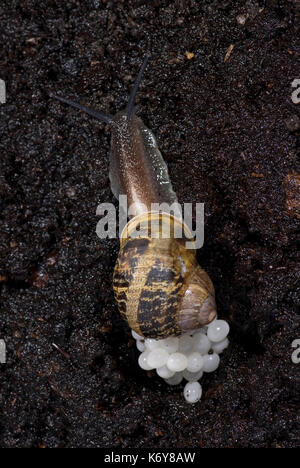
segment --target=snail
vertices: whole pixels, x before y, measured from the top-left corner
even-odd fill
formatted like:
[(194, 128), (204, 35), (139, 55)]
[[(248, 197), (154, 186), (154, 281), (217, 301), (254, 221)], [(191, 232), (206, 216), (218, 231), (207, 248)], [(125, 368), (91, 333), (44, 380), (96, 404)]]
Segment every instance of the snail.
[[(158, 148), (155, 137), (136, 114), (135, 98), (148, 58), (146, 57), (141, 67), (132, 90), (125, 110), (119, 112), (114, 116), (108, 116), (59, 96), (50, 95), (60, 101), (85, 112), (103, 122), (111, 125), (111, 147), (109, 177), (112, 191), (116, 198), (120, 195), (127, 195), (129, 205), (133, 206), (132, 217), (121, 234), (119, 255), (114, 269), (113, 288), (120, 313), (127, 321), (131, 329), (141, 336), (148, 338), (161, 339), (197, 329), (209, 324), (216, 316), (216, 309), (214, 287), (208, 275), (198, 264), (195, 249), (187, 249), (184, 242), (192, 237), (187, 227), (180, 218), (167, 213), (151, 211), (151, 204), (156, 203), (167, 203), (171, 205), (178, 200), (170, 182), (167, 167)], [(184, 235), (180, 238), (175, 237), (175, 229), (178, 225), (183, 228)], [(168, 227), (170, 232), (169, 236), (161, 235)], [(130, 235), (138, 230), (139, 236)]]

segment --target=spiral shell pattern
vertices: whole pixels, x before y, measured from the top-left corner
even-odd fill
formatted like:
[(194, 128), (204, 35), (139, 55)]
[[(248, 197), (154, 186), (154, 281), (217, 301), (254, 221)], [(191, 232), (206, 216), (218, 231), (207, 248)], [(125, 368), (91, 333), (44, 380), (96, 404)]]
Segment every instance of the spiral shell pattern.
[[(128, 223), (121, 236), (121, 248), (115, 268), (113, 281), (115, 296), (121, 313), (127, 321), (131, 329), (146, 337), (161, 338), (171, 335), (179, 335), (181, 331), (178, 321), (179, 310), (183, 295), (186, 289), (187, 282), (195, 266), (195, 251), (191, 249), (187, 250), (184, 245), (187, 240), (191, 241), (191, 235), (182, 221), (168, 214), (148, 212), (134, 218)], [(184, 228), (182, 238), (175, 238), (176, 230), (180, 225)]]

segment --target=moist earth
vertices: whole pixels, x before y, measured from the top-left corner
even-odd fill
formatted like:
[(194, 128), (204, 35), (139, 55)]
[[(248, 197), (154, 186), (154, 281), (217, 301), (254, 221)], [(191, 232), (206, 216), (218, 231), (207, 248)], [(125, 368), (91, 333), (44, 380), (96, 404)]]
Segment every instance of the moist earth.
[[(299, 447), (297, 365), (291, 361), (292, 341), (300, 337), (298, 315), (300, 290), (299, 253), (299, 105), (292, 100), (293, 82), (299, 75), (299, 12), (295, 1), (165, 1), (115, 0), (64, 1), (2, 0), (0, 8), (0, 78), (6, 82), (6, 103), (0, 104), (0, 307), (0, 339), (5, 339), (8, 363), (0, 365), (0, 447)], [(109, 127), (50, 98), (52, 92), (110, 114), (123, 109), (143, 58), (150, 52), (151, 56), (138, 93), (139, 115), (156, 136), (180, 202), (205, 202), (205, 243), (198, 253), (199, 264), (210, 274), (215, 286), (219, 317), (230, 322), (230, 346), (222, 355), (219, 370), (202, 378), (203, 395), (199, 404), (187, 405), (182, 394), (183, 386), (169, 387), (155, 373), (142, 371), (137, 363), (139, 353), (129, 330), (119, 315), (112, 291), (112, 275), (119, 248), (119, 239), (99, 239), (96, 235), (96, 208), (101, 201), (117, 204), (110, 190), (108, 174), (110, 139)]]

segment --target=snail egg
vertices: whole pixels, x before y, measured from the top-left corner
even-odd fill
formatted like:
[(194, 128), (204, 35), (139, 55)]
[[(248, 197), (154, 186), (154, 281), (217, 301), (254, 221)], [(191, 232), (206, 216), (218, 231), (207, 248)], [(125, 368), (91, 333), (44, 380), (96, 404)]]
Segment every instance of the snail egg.
[(200, 380), (203, 375), (203, 371), (201, 370), (200, 370), (197, 372), (190, 372), (189, 370), (185, 369), (183, 372), (183, 376), (187, 381), (191, 382), (195, 382), (199, 380)]
[(138, 363), (141, 368), (145, 370), (150, 370), (154, 368), (150, 367), (147, 361), (148, 355), (150, 353), (146, 352), (142, 352), (139, 357), (138, 359)]
[(163, 366), (167, 363), (169, 356), (169, 354), (165, 349), (161, 348), (156, 348), (152, 350), (148, 353), (147, 360), (148, 365), (152, 368), (158, 368)]
[(131, 333), (134, 339), (139, 340), (144, 340), (144, 337), (138, 334), (133, 330), (131, 330)]
[(192, 352), (188, 357), (187, 366), (187, 370), (191, 372), (197, 372), (201, 370), (203, 366), (203, 359), (200, 353), (198, 352)]
[(222, 341), (217, 343), (213, 343), (212, 348), (212, 349), (215, 353), (219, 354), (224, 351), (223, 350), (227, 348), (229, 344), (229, 342), (228, 338), (224, 338), (226, 339)]
[(157, 370), (156, 371), (159, 376), (165, 379), (168, 379), (174, 376), (175, 375), (174, 371), (171, 371), (165, 364), (164, 366), (157, 368)]
[(195, 403), (200, 400), (202, 393), (202, 389), (201, 385), (197, 382), (189, 382), (185, 385), (184, 390), (184, 396), (187, 402), (190, 403)]
[(209, 325), (191, 332), (185, 333), (178, 337), (171, 336), (163, 339), (146, 339), (133, 331), (131, 335), (135, 338), (137, 348), (141, 353), (138, 360), (139, 366), (146, 371), (156, 369), (157, 375), (163, 379), (168, 384), (174, 386), (179, 385), (184, 378), (187, 382), (184, 388), (184, 396), (186, 401), (190, 403), (195, 403), (200, 400), (202, 393), (202, 388), (198, 381), (202, 378), (204, 372), (213, 372), (218, 368), (220, 361), (219, 355), (228, 346), (229, 342), (227, 336), (229, 329), (228, 324), (222, 320), (214, 319)]
[(136, 345), (137, 349), (141, 352), (145, 351), (145, 343), (141, 340), (136, 340)]
[(173, 353), (177, 351), (179, 346), (179, 341), (178, 337), (169, 337), (165, 339), (161, 341), (161, 343), (164, 349), (165, 348), (169, 353)]
[(198, 332), (193, 337), (193, 349), (203, 355), (206, 354), (207, 354), (211, 347), (211, 343), (207, 337), (204, 333)]
[(167, 361), (167, 367), (172, 371), (179, 372), (184, 370), (187, 366), (187, 358), (184, 354), (180, 353), (172, 353), (169, 357)]
[(220, 362), (220, 358), (218, 354), (214, 353), (212, 354), (207, 354), (203, 356), (203, 371), (206, 372), (211, 372), (215, 371), (218, 367)]
[(170, 385), (177, 385), (182, 382), (183, 376), (181, 372), (176, 372), (171, 378), (165, 379), (165, 382), (169, 384)]
[(191, 351), (191, 350), (193, 346), (193, 339), (190, 335), (186, 334), (179, 336), (179, 352), (185, 354)]
[(223, 320), (216, 320), (209, 324), (208, 327), (207, 336), (210, 341), (215, 342), (219, 342), (224, 340), (228, 334), (229, 332), (229, 327), (228, 323)]
[(160, 342), (159, 340), (151, 339), (146, 339), (145, 342), (145, 346), (148, 351), (152, 350), (156, 348), (160, 348), (161, 346)]

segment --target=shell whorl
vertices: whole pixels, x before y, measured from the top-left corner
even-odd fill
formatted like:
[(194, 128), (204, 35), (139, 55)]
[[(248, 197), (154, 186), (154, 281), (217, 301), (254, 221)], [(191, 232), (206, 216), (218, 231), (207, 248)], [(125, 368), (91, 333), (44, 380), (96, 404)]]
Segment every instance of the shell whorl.
[[(192, 240), (192, 236), (188, 228), (181, 220), (166, 213), (148, 212), (137, 216), (129, 221), (122, 232), (120, 241), (121, 245), (117, 262), (115, 267), (113, 283), (115, 295), (120, 312), (127, 321), (130, 327), (139, 334), (149, 338), (161, 338), (172, 335), (179, 335), (182, 331), (179, 318), (181, 304), (190, 281), (198, 267), (195, 249), (186, 249), (185, 243)], [(203, 301), (208, 293), (203, 288)]]

